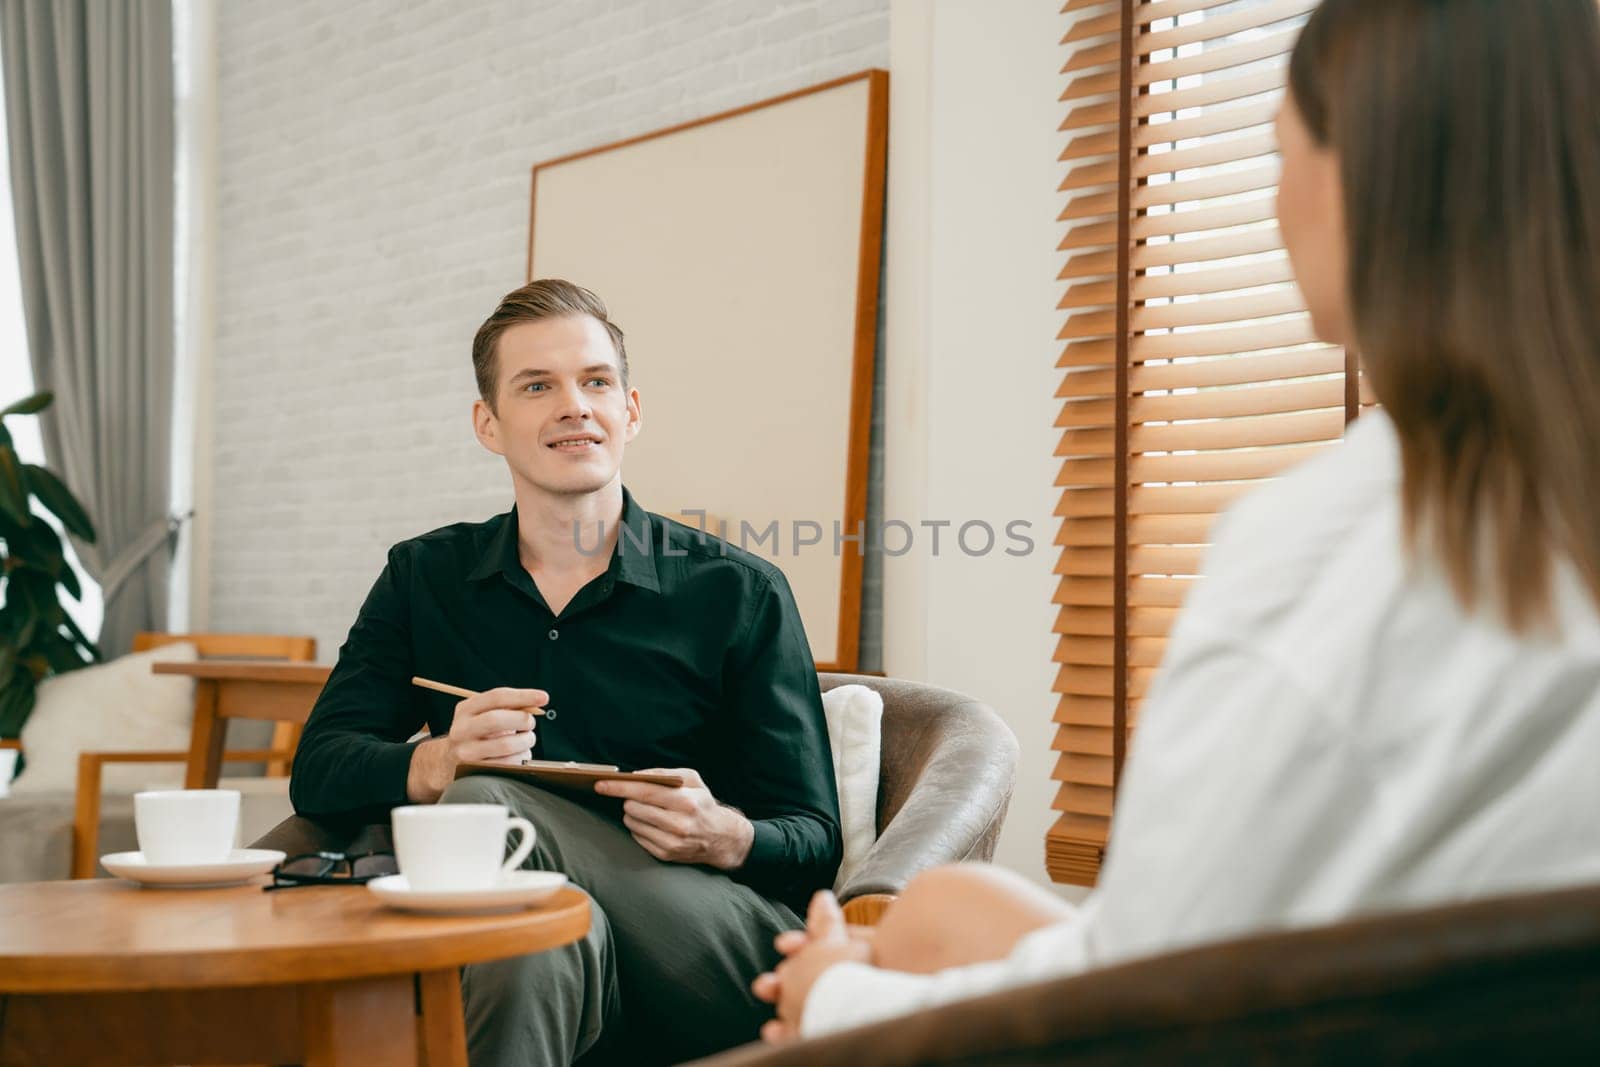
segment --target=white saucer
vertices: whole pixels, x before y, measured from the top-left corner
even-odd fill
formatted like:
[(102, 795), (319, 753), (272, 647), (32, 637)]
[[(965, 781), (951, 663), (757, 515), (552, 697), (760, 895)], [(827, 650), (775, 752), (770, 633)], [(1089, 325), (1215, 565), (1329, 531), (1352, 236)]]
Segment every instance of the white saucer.
[(110, 854), (102, 857), (100, 863), (112, 874), (142, 885), (191, 888), (240, 884), (270, 870), (285, 858), (285, 853), (277, 850), (255, 849), (234, 849), (225, 861), (201, 864), (151, 865), (141, 851)]
[(411, 889), (404, 874), (379, 877), (367, 883), (368, 888), (389, 906), (410, 911), (441, 913), (476, 913), (513, 911), (539, 904), (551, 896), (567, 882), (567, 876), (559, 872), (518, 870), (507, 873), (498, 884), (480, 889), (420, 891)]

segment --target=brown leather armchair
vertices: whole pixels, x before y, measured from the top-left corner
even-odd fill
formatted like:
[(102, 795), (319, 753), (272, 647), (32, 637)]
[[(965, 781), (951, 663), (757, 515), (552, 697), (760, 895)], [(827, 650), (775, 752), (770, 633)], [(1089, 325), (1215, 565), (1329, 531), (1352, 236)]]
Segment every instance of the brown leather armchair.
[[(962, 694), (914, 682), (848, 674), (820, 674), (819, 683), (824, 691), (849, 683), (867, 685), (882, 694), (881, 759), (877, 842), (840, 894), (852, 922), (870, 922), (913, 875), (929, 867), (949, 862), (991, 858), (1013, 787), (1018, 748), (1014, 735), (990, 707)], [(364, 826), (313, 821), (295, 815), (274, 828), (254, 846), (280, 849), (291, 855), (330, 849), (363, 850), (388, 846), (387, 824)]]
[(1180, 1063), (1330, 1063), (1497, 1062), (1600, 1063), (1600, 885), (1400, 912), (1298, 931), (1271, 933), (1204, 946), (1036, 984), (777, 1049), (750, 1046), (698, 1062), (706, 1067), (784, 1067), (836, 1063), (864, 1066)]

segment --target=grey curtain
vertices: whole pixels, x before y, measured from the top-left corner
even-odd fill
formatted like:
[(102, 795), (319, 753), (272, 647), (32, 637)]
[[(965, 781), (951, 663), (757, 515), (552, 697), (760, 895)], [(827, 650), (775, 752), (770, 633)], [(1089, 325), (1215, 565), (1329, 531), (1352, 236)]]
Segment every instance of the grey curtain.
[(134, 631), (165, 628), (172, 526), (168, 520), (174, 341), (174, 95), (171, 0), (0, 0), (0, 41), (20, 275), (33, 375), (38, 388), (54, 390), (57, 402), (42, 418), (47, 462), (83, 501), (97, 528), (97, 545), (74, 544), (85, 567), (101, 586), (106, 610), (99, 643), (107, 657), (127, 651)]

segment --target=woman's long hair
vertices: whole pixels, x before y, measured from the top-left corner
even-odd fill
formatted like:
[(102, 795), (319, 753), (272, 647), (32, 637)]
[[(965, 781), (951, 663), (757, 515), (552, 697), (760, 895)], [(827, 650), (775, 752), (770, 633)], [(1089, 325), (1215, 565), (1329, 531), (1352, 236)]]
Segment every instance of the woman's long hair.
[(1290, 93), (1314, 138), (1339, 155), (1347, 230), (1352, 338), (1374, 391), (1397, 428), (1403, 459), (1403, 503), (1407, 544), (1438, 557), (1465, 607), (1488, 600), (1513, 629), (1524, 630), (1550, 619), (1552, 557), (1565, 555), (1600, 604), (1600, 8), (1589, 0), (1326, 0), (1308, 21), (1291, 58)]

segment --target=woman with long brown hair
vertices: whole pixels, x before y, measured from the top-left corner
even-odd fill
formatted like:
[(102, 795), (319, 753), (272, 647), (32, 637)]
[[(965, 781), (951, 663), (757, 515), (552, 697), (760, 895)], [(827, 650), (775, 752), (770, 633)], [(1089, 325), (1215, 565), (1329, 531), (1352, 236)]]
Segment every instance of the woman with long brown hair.
[(1142, 713), (1099, 886), (1078, 909), (1013, 874), (978, 865), (934, 870), (914, 881), (869, 939), (848, 935), (830, 897), (814, 901), (809, 929), (780, 939), (788, 959), (754, 988), (779, 1008), (767, 1039), (816, 1034), (1022, 982), (1266, 928), (1326, 923), (1364, 912), (1600, 880), (1600, 465), (1600, 11), (1592, 0), (1324, 0), (1297, 41), (1277, 130), (1283, 162), (1278, 210), (1285, 246), (1319, 337), (1356, 350), (1382, 408), (1358, 419), (1341, 446), (1248, 497), (1220, 521), (1203, 580), (1185, 607)]

